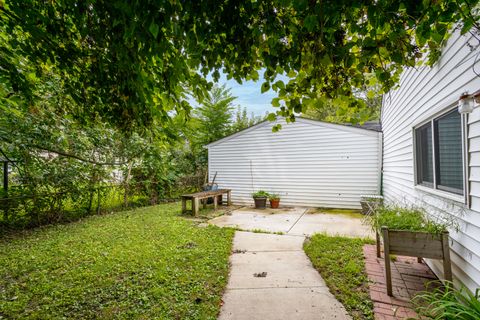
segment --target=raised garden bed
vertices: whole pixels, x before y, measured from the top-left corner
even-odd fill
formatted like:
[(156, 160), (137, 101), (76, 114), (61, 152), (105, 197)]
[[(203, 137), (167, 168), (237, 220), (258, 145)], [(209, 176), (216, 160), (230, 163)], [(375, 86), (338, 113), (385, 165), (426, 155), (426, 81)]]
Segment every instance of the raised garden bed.
[(440, 223), (432, 221), (426, 218), (425, 213), (420, 209), (396, 207), (378, 207), (372, 215), (366, 219), (372, 226), (377, 236), (377, 256), (380, 257), (381, 238), (383, 238), (384, 255), (386, 274), (387, 295), (392, 295), (392, 283), (390, 265), (390, 255), (396, 255), (417, 257), (420, 263), (422, 258), (435, 259), (443, 260), (444, 272), (444, 279), (451, 281), (452, 277), (449, 243), (448, 244), (449, 235), (447, 228), (447, 223)]
[(392, 296), (392, 282), (390, 264), (390, 254), (396, 255), (443, 260), (444, 276), (445, 280), (452, 281), (451, 260), (450, 261), (449, 234), (447, 230), (439, 234), (434, 234), (426, 232), (402, 230), (391, 230), (385, 226), (381, 228), (383, 240), (387, 290), (388, 295)]

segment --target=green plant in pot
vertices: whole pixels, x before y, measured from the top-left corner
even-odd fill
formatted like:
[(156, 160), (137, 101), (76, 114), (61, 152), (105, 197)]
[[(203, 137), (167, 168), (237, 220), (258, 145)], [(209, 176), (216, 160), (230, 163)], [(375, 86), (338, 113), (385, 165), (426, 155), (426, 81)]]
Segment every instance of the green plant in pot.
[(258, 191), (252, 194), (253, 200), (254, 198), (255, 208), (258, 209), (265, 209), (266, 207), (266, 203), (267, 199), (269, 196), (268, 192), (261, 190)]
[(269, 194), (269, 197), (270, 207), (275, 209), (279, 207), (280, 200), (280, 196), (277, 194)]

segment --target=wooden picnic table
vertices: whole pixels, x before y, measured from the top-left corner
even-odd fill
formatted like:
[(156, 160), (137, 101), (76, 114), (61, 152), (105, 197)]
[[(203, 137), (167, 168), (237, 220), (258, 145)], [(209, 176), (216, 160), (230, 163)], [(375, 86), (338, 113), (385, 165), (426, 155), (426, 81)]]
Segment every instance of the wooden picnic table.
[(187, 213), (187, 201), (190, 200), (192, 204), (191, 206), (193, 214), (196, 216), (198, 215), (200, 201), (203, 200), (203, 205), (205, 209), (208, 199), (213, 198), (214, 209), (216, 209), (220, 199), (220, 204), (223, 204), (223, 199), (222, 195), (227, 193), (227, 205), (230, 206), (231, 204), (231, 189), (219, 189), (217, 190), (213, 190), (194, 193), (190, 194), (186, 194), (182, 195), (182, 213)]

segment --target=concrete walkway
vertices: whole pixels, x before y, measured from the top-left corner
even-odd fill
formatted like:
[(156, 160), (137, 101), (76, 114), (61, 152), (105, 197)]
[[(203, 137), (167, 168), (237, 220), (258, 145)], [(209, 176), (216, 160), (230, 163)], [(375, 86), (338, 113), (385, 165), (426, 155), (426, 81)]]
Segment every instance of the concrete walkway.
[(237, 231), (234, 238), (233, 253), (230, 258), (231, 272), (226, 292), (223, 298), (224, 303), (222, 307), (219, 319), (223, 320), (260, 319), (264, 320), (299, 319), (305, 320), (316, 319), (350, 319), (345, 309), (334, 297), (329, 291), (320, 275), (313, 267), (303, 250), (304, 237), (300, 236), (265, 234)]
[(362, 223), (362, 216), (358, 214), (329, 213), (300, 207), (273, 209), (268, 208), (260, 210), (249, 207), (243, 207), (243, 208), (235, 210), (229, 215), (220, 216), (209, 221), (209, 223), (222, 227), (235, 227), (244, 230), (252, 231), (259, 230), (270, 232), (277, 232), (290, 235), (299, 235), (304, 236), (316, 233), (326, 233), (330, 235), (338, 235), (352, 237), (368, 237), (373, 239), (374, 235), (370, 228)]

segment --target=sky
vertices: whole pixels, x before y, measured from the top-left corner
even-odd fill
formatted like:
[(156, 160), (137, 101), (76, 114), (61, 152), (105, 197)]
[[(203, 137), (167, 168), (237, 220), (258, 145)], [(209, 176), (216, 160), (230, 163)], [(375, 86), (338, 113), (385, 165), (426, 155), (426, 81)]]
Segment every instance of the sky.
[(257, 116), (263, 116), (267, 111), (272, 112), (277, 109), (271, 106), (271, 100), (276, 97), (276, 93), (272, 89), (262, 94), (261, 89), (262, 79), (256, 82), (252, 81), (245, 81), (241, 84), (238, 84), (234, 79), (228, 80), (223, 74), (219, 80), (219, 85), (226, 84), (226, 88), (231, 88), (231, 94), (238, 98), (232, 103), (236, 106), (239, 105), (243, 108), (246, 107), (249, 115), (253, 113)]

